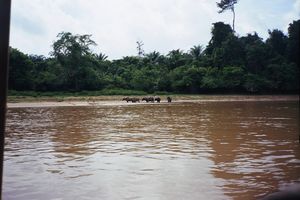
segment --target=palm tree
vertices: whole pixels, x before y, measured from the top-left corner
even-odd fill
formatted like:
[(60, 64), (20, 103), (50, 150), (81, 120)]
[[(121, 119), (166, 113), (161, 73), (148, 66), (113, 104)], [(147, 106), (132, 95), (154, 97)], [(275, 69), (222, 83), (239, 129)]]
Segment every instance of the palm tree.
[(180, 66), (184, 65), (186, 60), (187, 60), (188, 55), (181, 50), (179, 49), (175, 50), (171, 50), (167, 55), (168, 64), (171, 69), (173, 69)]
[(232, 28), (234, 32), (235, 30), (235, 13), (234, 6), (237, 2), (239, 0), (221, 0), (221, 1), (219, 4), (217, 1), (217, 5), (221, 10), (218, 11), (218, 13), (223, 13), (225, 11), (230, 9), (232, 11), (233, 15), (233, 23)]
[(199, 60), (202, 55), (204, 49), (202, 45), (198, 45), (196, 46), (197, 45), (193, 46), (190, 50), (189, 53), (192, 57), (194, 60)]
[(161, 57), (161, 54), (158, 52), (154, 51), (152, 52), (151, 52), (145, 55), (145, 56), (149, 62), (153, 64), (157, 64), (159, 61)]
[(96, 55), (96, 58), (100, 61), (104, 61), (109, 57), (103, 53), (98, 53), (100, 54)]

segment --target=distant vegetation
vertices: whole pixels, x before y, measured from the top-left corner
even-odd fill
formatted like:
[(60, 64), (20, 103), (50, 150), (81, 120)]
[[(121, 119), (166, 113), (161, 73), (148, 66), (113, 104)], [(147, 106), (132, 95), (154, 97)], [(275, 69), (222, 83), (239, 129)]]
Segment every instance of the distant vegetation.
[(139, 45), (137, 56), (127, 56), (117, 60), (108, 60), (105, 54), (92, 52), (90, 47), (95, 44), (90, 35), (76, 35), (66, 32), (59, 33), (56, 40), (53, 44), (53, 50), (50, 57), (35, 55), (27, 55), (14, 48), (10, 48), (9, 85), (10, 94), (17, 94), (21, 91), (33, 91), (34, 95), (40, 92), (78, 92), (99, 91), (92, 94), (142, 94), (158, 92), (167, 93), (184, 93), (188, 94), (211, 93), (298, 93), (299, 87), (299, 30), (300, 20), (292, 22), (289, 26), (287, 36), (280, 30), (269, 30), (269, 37), (264, 41), (255, 32), (244, 36), (237, 35), (228, 24), (221, 22), (214, 23), (211, 31), (212, 37), (205, 49), (202, 45), (194, 45), (187, 53), (179, 49), (172, 50), (165, 56), (156, 51), (143, 54), (142, 45)]

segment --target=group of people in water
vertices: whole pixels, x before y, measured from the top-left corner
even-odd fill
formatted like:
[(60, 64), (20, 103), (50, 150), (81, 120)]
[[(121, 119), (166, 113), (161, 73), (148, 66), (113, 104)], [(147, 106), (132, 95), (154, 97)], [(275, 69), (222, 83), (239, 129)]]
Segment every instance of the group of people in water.
[[(153, 97), (151, 96), (147, 96), (149, 97), (143, 97), (141, 101), (150, 102), (154, 103), (155, 102), (160, 103), (161, 99), (161, 98), (157, 96)], [(134, 97), (125, 97), (121, 100), (124, 101), (131, 102), (133, 103), (140, 102), (140, 98)], [(167, 102), (170, 103), (172, 102), (172, 98), (168, 96), (167, 98)]]

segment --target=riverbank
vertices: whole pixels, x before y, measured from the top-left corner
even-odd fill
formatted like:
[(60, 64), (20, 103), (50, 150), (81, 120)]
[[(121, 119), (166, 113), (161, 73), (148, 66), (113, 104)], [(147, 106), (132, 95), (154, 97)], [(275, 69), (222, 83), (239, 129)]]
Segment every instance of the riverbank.
[[(70, 106), (101, 106), (126, 105), (147, 104), (141, 101), (136, 103), (127, 102), (121, 100), (125, 96), (117, 95), (105, 95), (103, 96), (99, 96), (61, 97), (12, 97), (8, 96), (8, 102), (7, 104), (8, 108), (21, 107), (47, 107)], [(215, 102), (220, 101), (224, 102), (229, 101), (299, 101), (299, 95), (169, 95), (172, 99), (172, 103), (193, 102)], [(160, 95), (161, 100), (162, 99), (161, 103), (167, 103), (167, 95)], [(146, 95), (136, 95), (135, 97), (142, 99)]]

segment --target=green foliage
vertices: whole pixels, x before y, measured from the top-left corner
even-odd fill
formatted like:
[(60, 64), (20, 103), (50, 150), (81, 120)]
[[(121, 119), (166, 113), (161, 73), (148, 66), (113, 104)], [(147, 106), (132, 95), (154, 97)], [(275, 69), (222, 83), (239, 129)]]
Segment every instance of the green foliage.
[(221, 68), (225, 66), (239, 66), (244, 64), (245, 51), (242, 42), (235, 36), (231, 34), (232, 35), (228, 35), (227, 39), (223, 42), (222, 43), (220, 47), (218, 47), (214, 48), (212, 55), (213, 63), (213, 65), (219, 68)]
[(265, 71), (265, 78), (266, 76), (269, 81), (270, 79), (270, 89), (274, 90), (283, 91), (295, 91), (299, 89), (299, 70), (295, 64), (291, 64), (283, 63), (281, 64), (272, 64), (268, 65)]
[(185, 64), (187, 59), (188, 59), (187, 53), (186, 55), (183, 51), (182, 51), (179, 49), (175, 50), (173, 50), (168, 53), (167, 58), (167, 63), (168, 69), (172, 70)]
[(96, 59), (97, 59), (101, 62), (102, 61), (104, 61), (109, 57), (107, 56), (103, 53), (100, 53), (95, 55)]
[(190, 49), (189, 53), (191, 56), (193, 60), (198, 61), (200, 60), (203, 54), (204, 48), (203, 50), (203, 46), (199, 45), (195, 46), (194, 46)]
[(145, 68), (140, 69), (142, 70), (138, 70), (138, 69), (133, 71), (133, 76), (131, 82), (130, 82), (133, 89), (138, 90), (147, 91), (145, 92), (151, 93), (155, 91), (157, 87), (157, 80), (159, 75), (157, 71)]
[(9, 89), (24, 90), (30, 90), (34, 89), (34, 78), (33, 76), (34, 66), (29, 57), (18, 50), (16, 49), (10, 48), (10, 57), (9, 64), (10, 62), (9, 69)]
[(199, 92), (200, 88), (200, 84), (203, 76), (203, 74), (202, 70), (194, 66), (190, 66), (187, 65), (176, 68), (170, 73), (171, 85), (172, 89), (177, 92), (184, 93), (195, 93)]
[(205, 74), (201, 82), (201, 87), (207, 90), (214, 90), (222, 86), (222, 82), (219, 77), (220, 77), (220, 72), (217, 68), (213, 67), (208, 67), (203, 70)]
[(300, 42), (300, 20), (296, 20), (298, 21), (292, 21), (294, 22), (290, 24), (288, 28), (288, 32), (287, 51), (287, 56), (289, 61), (296, 63), (299, 69), (300, 69), (300, 50), (299, 52), (300, 44), (299, 46)]
[(245, 75), (245, 81), (243, 86), (246, 90), (246, 91), (251, 92), (258, 93), (256, 92), (261, 92), (265, 91), (265, 90), (270, 83), (269, 82), (266, 78), (260, 75), (258, 75), (249, 73)]
[(95, 44), (90, 35), (74, 35), (70, 33), (63, 32), (59, 34), (57, 39), (53, 44), (52, 57), (48, 58), (41, 56), (25, 54), (16, 49), (10, 48), (9, 85), (10, 95), (37, 96), (56, 95), (63, 98), (69, 95), (85, 95), (89, 96), (100, 95), (144, 95), (148, 93), (161, 94), (168, 94), (173, 92), (186, 94), (190, 93), (217, 92), (238, 92), (257, 93), (272, 92), (276, 93), (299, 92), (299, 59), (298, 55), (299, 51), (299, 20), (290, 24), (287, 37), (281, 30), (269, 31), (269, 37), (265, 42), (255, 33), (240, 37), (235, 34), (230, 25), (219, 22), (213, 24), (212, 31), (212, 37), (206, 49), (199, 45), (195, 45), (187, 53), (179, 49), (170, 51), (166, 56), (155, 51), (139, 56), (126, 56), (121, 59), (110, 61), (104, 53), (93, 53), (90, 47)]
[(283, 32), (277, 29), (276, 29), (272, 31), (269, 30), (268, 33), (269, 33), (269, 37), (266, 41), (266, 44), (270, 46), (273, 52), (279, 54), (279, 55), (284, 56), (286, 52), (287, 42), (287, 36), (285, 36)]
[(149, 63), (153, 65), (159, 65), (157, 64), (161, 63), (162, 59), (162, 57), (160, 53), (155, 51), (151, 52), (150, 53), (145, 55), (145, 57), (144, 61), (147, 63)]
[(257, 41), (253, 41), (253, 43), (247, 44), (245, 47), (245, 62), (247, 70), (251, 73), (257, 74), (261, 72), (266, 66), (271, 56), (269, 52), (271, 52), (270, 51), (266, 44), (264, 43), (260, 40), (255, 40)]
[(244, 73), (244, 69), (240, 67), (224, 67), (221, 72), (221, 79), (223, 83), (223, 87), (226, 89), (235, 90), (239, 90), (242, 84), (242, 81), (245, 79), (243, 78), (245, 71)]
[(213, 52), (215, 48), (219, 48), (221, 47), (223, 42), (226, 41), (227, 37), (233, 34), (233, 30), (231, 28), (228, 24), (224, 24), (223, 22), (217, 22), (213, 24), (213, 27), (211, 33), (212, 33), (212, 37), (205, 51), (205, 52), (207, 55), (211, 55)]
[(90, 39), (91, 35), (73, 35), (68, 32), (62, 32), (57, 35), (58, 40), (54, 42), (52, 55), (56, 58), (60, 64), (64, 66), (63, 71), (63, 79), (68, 89), (76, 91), (80, 90), (84, 88), (84, 86), (78, 77), (80, 77), (86, 73), (85, 69), (85, 65), (89, 64), (91, 58), (91, 54), (90, 45), (97, 45), (94, 41)]

